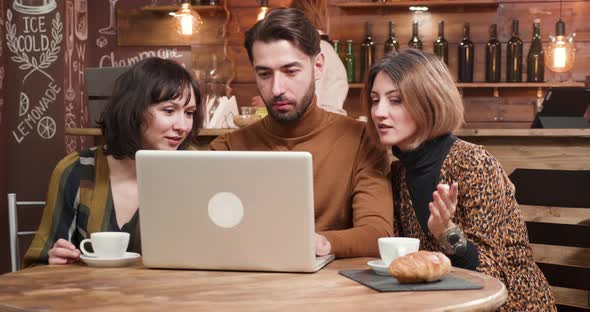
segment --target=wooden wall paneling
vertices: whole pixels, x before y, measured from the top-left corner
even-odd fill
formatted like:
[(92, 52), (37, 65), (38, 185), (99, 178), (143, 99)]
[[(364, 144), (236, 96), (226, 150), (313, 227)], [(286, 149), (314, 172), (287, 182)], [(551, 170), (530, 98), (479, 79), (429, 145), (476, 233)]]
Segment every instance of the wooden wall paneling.
[(228, 53), (230, 57), (234, 60), (235, 66), (235, 76), (234, 83), (255, 83), (255, 78), (254, 71), (247, 54), (246, 50), (243, 45), (232, 45), (228, 47)]
[[(462, 138), (472, 143), (484, 145), (487, 150), (499, 160), (508, 174), (517, 168), (554, 169), (573, 170), (590, 170), (590, 138), (585, 137), (485, 137), (467, 136)], [(568, 224), (577, 224), (585, 220), (590, 220), (590, 209), (580, 208), (572, 208), (520, 205), (521, 212), (524, 220)], [(531, 244), (532, 251), (535, 261), (583, 266), (587, 266), (590, 262), (590, 249), (533, 244)], [(588, 292), (584, 291), (557, 287), (551, 287), (558, 302), (588, 306)]]
[(535, 137), (531, 136), (525, 137), (463, 137), (467, 141), (485, 146), (487, 150), (501, 162), (506, 172), (509, 174), (516, 168), (549, 169), (577, 170), (590, 169), (590, 141), (588, 138), (572, 137), (561, 137), (557, 139), (554, 137)]
[(232, 86), (237, 102), (239, 106), (246, 106), (250, 104), (252, 97), (259, 95), (256, 83), (233, 83)]
[[(554, 34), (556, 21), (559, 17), (559, 2), (542, 0), (538, 1), (518, 1), (514, 0), (500, 1), (497, 9), (460, 7), (452, 8), (435, 8), (426, 13), (412, 13), (402, 8), (385, 8), (343, 9), (335, 5), (344, 1), (331, 1), (330, 10), (330, 38), (340, 40), (342, 53), (345, 53), (345, 40), (352, 39), (355, 43), (355, 53), (357, 60), (357, 76), (359, 75), (360, 59), (360, 44), (365, 34), (365, 22), (369, 20), (373, 24), (372, 31), (373, 39), (376, 44), (376, 58), (383, 56), (383, 44), (388, 34), (388, 21), (393, 20), (396, 24), (396, 35), (402, 48), (407, 46), (411, 33), (412, 21), (416, 18), (419, 22), (419, 34), (426, 51), (432, 51), (432, 44), (437, 35), (437, 23), (441, 20), (445, 20), (445, 36), (449, 43), (449, 70), (457, 78), (457, 47), (462, 38), (463, 23), (467, 21), (471, 22), (471, 39), (475, 44), (475, 66), (474, 81), (485, 81), (485, 45), (489, 39), (488, 31), (490, 23), (498, 24), (499, 39), (502, 43), (502, 81), (505, 81), (506, 63), (506, 43), (511, 36), (511, 23), (514, 18), (518, 18), (520, 23), (519, 36), (524, 41), (523, 80), (526, 80), (526, 58), (532, 37), (532, 23), (534, 18), (541, 18), (541, 28), (544, 45), (548, 44), (548, 34)], [(469, 107), (473, 103), (481, 103), (480, 99), (470, 99), (474, 92), (491, 99), (493, 92), (492, 88), (479, 91), (464, 90), (467, 121), (466, 127), (484, 126), (489, 127), (529, 127), (534, 117), (538, 89), (512, 90), (505, 88), (500, 89), (500, 97), (504, 99), (507, 107), (498, 108), (491, 112)], [(576, 31), (577, 60), (573, 72), (563, 75), (558, 75), (545, 68), (545, 81), (557, 81), (567, 79), (583, 82), (590, 73), (590, 29), (585, 22), (590, 16), (590, 2), (578, 1), (568, 1), (563, 4), (562, 18), (566, 23), (566, 30), (568, 34)], [(361, 112), (359, 108), (354, 107), (355, 103), (360, 106), (361, 99), (358, 91), (350, 91), (345, 107), (350, 112)], [(525, 106), (511, 107), (518, 101), (525, 101)]]
[(226, 12), (218, 10), (199, 10), (198, 13), (202, 19), (203, 23), (197, 32), (191, 36), (184, 36), (177, 33), (176, 29), (178, 21), (164, 10), (160, 11), (145, 10), (141, 8), (136, 8), (132, 9), (117, 9), (117, 41), (119, 46), (178, 46), (196, 44), (218, 44), (223, 41), (223, 28), (226, 18)]

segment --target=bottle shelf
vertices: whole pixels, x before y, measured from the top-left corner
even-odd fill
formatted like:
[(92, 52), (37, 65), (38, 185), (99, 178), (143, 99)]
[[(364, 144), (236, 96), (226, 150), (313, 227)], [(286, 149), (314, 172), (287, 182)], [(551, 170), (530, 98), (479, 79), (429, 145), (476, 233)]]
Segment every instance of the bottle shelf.
[[(585, 137), (590, 137), (590, 129), (459, 129), (454, 132), (455, 135), (462, 136), (508, 136), (512, 137), (523, 136), (564, 137), (570, 137), (574, 136)], [(95, 136), (99, 137), (102, 135), (100, 128), (66, 128), (64, 132), (68, 135), (85, 136)], [(214, 137), (235, 131), (237, 129), (201, 129), (198, 136), (201, 137)]]
[(477, 82), (472, 83), (457, 83), (457, 87), (462, 88), (537, 88), (560, 87), (583, 87), (586, 85), (582, 82), (551, 82), (531, 83), (527, 82), (517, 83), (513, 83), (503, 82), (497, 83)]
[(377, 8), (407, 8), (411, 6), (425, 6), (431, 8), (439, 7), (478, 6), (498, 7), (498, 2), (495, 0), (464, 0), (460, 1), (434, 0), (424, 0), (420, 1), (402, 1), (380, 2), (359, 2), (355, 1), (351, 2), (344, 2), (335, 4), (335, 6), (345, 9), (354, 9)]
[[(553, 87), (567, 88), (576, 87), (585, 87), (585, 82), (552, 82), (530, 83), (529, 82), (515, 83), (502, 82), (498, 83), (475, 82), (473, 83), (456, 83), (456, 85), (459, 89), (470, 88), (490, 88), (494, 89), (493, 94), (494, 97), (499, 97), (499, 89), (522, 88), (537, 88), (537, 97), (540, 98), (544, 97), (543, 89)], [(365, 89), (365, 83), (353, 83), (349, 85), (349, 89)]]
[[(458, 88), (538, 88), (561, 87), (584, 87), (586, 83), (582, 82), (552, 82), (530, 83), (529, 82), (515, 83), (502, 82), (498, 83), (475, 82), (473, 83), (458, 83), (456, 84)], [(365, 83), (349, 83), (349, 89), (361, 89), (365, 88)]]

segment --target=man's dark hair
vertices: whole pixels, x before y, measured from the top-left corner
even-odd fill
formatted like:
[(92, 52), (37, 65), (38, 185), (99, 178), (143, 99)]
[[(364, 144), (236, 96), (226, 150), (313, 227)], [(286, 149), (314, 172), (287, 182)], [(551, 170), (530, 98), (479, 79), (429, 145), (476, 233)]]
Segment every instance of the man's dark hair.
[(297, 47), (307, 55), (311, 57), (320, 53), (320, 37), (318, 32), (311, 22), (305, 16), (301, 10), (292, 8), (281, 8), (271, 10), (267, 13), (266, 17), (258, 22), (246, 32), (244, 45), (248, 53), (251, 64), (253, 60), (252, 48), (255, 41), (261, 41), (267, 43), (279, 40), (285, 40), (290, 42)]
[[(192, 87), (197, 107), (193, 117), (192, 131), (181, 145), (181, 149), (185, 148), (189, 141), (195, 141), (198, 130), (202, 123), (203, 113), (201, 107), (201, 97), (198, 84), (194, 77), (188, 71), (175, 61), (153, 57), (142, 60), (134, 65), (116, 80), (111, 99), (107, 104), (98, 123), (101, 128), (107, 147), (105, 153), (119, 159), (127, 157), (133, 159), (136, 151), (142, 148), (141, 143), (142, 128), (144, 121), (144, 115), (149, 107), (158, 103), (180, 98), (184, 95), (185, 90)], [(191, 98), (190, 91), (183, 105), (187, 105)]]

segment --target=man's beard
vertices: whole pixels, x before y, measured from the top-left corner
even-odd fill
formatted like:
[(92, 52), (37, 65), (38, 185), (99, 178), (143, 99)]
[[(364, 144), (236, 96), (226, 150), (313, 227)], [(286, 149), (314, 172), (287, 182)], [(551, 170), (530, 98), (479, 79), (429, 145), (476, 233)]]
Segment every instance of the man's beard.
[(286, 113), (281, 113), (273, 109), (272, 102), (284, 100), (285, 99), (281, 96), (273, 98), (271, 103), (267, 103), (267, 101), (264, 101), (268, 112), (271, 117), (276, 121), (280, 123), (285, 123), (285, 124), (294, 122), (300, 119), (306, 111), (311, 104), (313, 100), (315, 93), (315, 82), (316, 81), (312, 80), (311, 84), (306, 93), (301, 100), (302, 105), (298, 106), (296, 102), (294, 111)]

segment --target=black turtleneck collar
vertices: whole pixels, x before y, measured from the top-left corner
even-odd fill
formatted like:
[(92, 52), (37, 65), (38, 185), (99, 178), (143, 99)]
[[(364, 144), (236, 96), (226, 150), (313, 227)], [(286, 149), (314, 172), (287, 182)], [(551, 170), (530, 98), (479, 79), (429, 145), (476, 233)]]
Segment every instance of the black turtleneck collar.
[(440, 178), (440, 172), (442, 165), (448, 154), (451, 147), (457, 138), (451, 134), (446, 134), (427, 141), (414, 150), (404, 151), (395, 146), (392, 149), (392, 153), (399, 159), (406, 171), (406, 180), (411, 197), (415, 213), (423, 232), (428, 235), (427, 221), (430, 215), (428, 205), (432, 200), (432, 194), (435, 190)]

